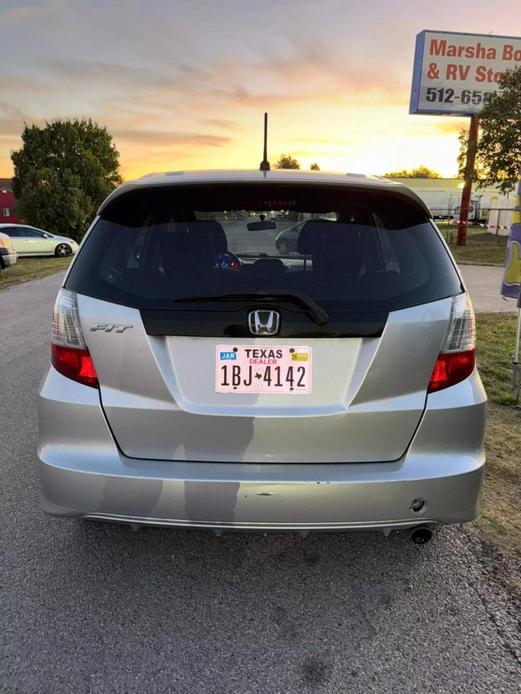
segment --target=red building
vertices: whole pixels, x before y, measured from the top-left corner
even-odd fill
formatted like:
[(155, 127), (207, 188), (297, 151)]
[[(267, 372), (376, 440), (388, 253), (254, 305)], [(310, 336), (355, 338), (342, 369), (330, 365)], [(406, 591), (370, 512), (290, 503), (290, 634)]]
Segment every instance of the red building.
[(12, 189), (12, 183), (11, 179), (0, 179), (0, 223), (19, 223), (20, 219), (16, 212), (16, 201)]

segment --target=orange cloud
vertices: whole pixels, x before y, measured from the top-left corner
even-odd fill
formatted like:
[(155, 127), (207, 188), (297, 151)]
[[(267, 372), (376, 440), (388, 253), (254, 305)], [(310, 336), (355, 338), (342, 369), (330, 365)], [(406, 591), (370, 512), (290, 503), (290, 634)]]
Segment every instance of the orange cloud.
[(213, 126), (215, 127), (233, 131), (238, 131), (242, 129), (236, 122), (231, 120), (220, 118), (207, 118), (199, 121), (202, 125)]
[(190, 146), (200, 146), (221, 147), (230, 142), (230, 137), (212, 135), (201, 133), (177, 132), (150, 130), (122, 129), (115, 129), (110, 133), (117, 139), (124, 140), (146, 145), (151, 144), (159, 146), (163, 148), (167, 147)]

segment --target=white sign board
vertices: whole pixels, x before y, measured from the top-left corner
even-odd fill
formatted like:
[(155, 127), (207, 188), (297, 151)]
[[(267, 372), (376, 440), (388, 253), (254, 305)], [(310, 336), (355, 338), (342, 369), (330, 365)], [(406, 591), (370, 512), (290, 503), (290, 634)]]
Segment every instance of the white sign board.
[(426, 30), (417, 35), (410, 109), (410, 113), (448, 115), (477, 115), (497, 89), (499, 78), (504, 71), (521, 65), (521, 37), (511, 37), (434, 31)]

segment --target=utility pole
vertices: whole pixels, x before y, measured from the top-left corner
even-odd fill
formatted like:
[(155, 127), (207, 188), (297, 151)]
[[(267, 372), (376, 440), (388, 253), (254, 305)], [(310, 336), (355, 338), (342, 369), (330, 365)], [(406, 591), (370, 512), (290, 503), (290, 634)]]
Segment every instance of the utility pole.
[(479, 126), (479, 116), (473, 115), (470, 120), (468, 143), (466, 155), (465, 178), (465, 182), (462, 194), (457, 239), (457, 246), (464, 246), (466, 242), (469, 212), (471, 201), (472, 188), (478, 142)]

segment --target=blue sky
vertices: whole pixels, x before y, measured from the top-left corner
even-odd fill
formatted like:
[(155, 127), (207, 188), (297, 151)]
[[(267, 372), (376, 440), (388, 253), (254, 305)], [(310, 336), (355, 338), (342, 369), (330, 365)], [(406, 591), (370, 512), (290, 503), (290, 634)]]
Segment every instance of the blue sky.
[(307, 166), (316, 159), (323, 168), (381, 173), (387, 170), (426, 164), (448, 175), (456, 172), (457, 133), (466, 119), (407, 115), (415, 35), (424, 28), (503, 34), (521, 33), (521, 4), (520, 0), (477, 1), (341, 0), (214, 0), (149, 0), (101, 1), (43, 0), (36, 2), (1, 1), (0, 10), (0, 176), (11, 175), (10, 152), (19, 147), (22, 124), (60, 117), (89, 116), (109, 127), (121, 155), (122, 172), (127, 179), (156, 169), (256, 167), (260, 158), (260, 135), (263, 110), (271, 112), (270, 152), (272, 160), (282, 152), (291, 152)]

